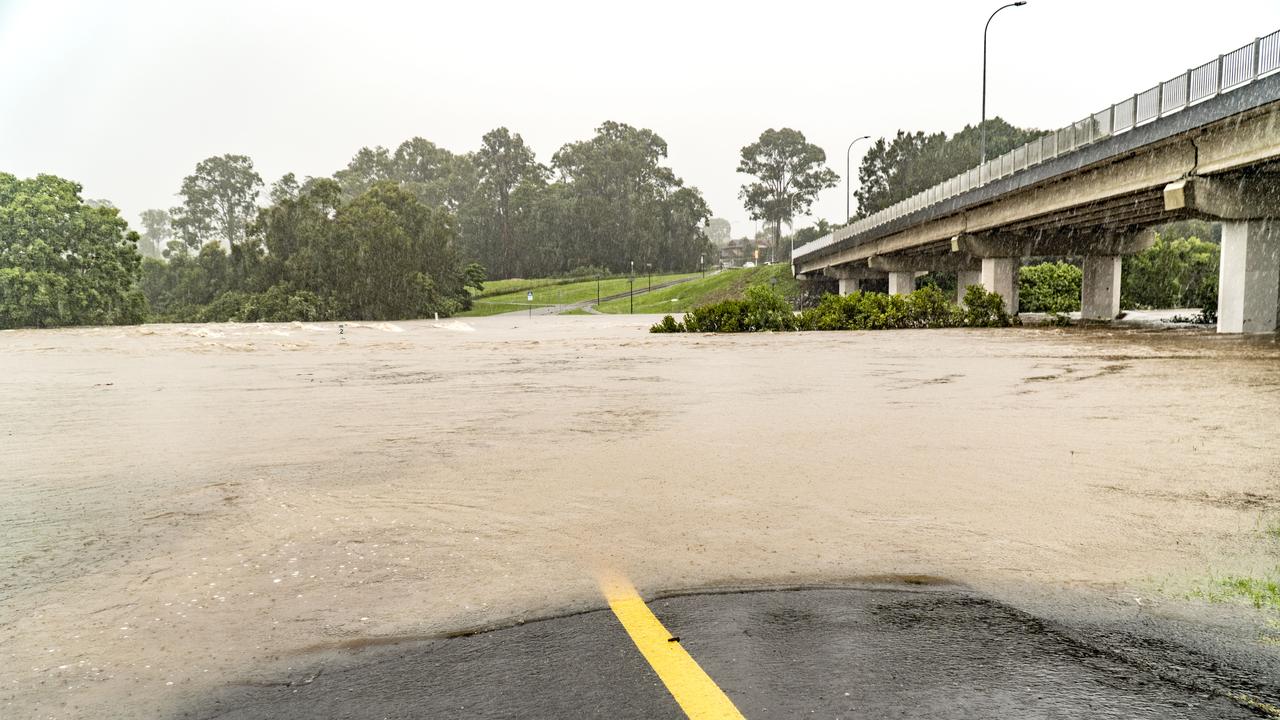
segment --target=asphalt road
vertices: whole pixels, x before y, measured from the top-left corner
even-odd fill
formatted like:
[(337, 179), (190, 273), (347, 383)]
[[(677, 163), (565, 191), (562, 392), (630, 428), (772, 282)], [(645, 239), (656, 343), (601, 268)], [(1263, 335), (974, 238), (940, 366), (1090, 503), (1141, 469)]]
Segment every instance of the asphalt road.
[[(746, 718), (1138, 718), (1250, 718), (1259, 716), (1226, 698), (1193, 691), (1070, 640), (1023, 613), (962, 591), (947, 589), (818, 589), (689, 595), (651, 601), (648, 607)], [(339, 659), (327, 656), (274, 681), (230, 686), (210, 697), (193, 698), (181, 718), (685, 718), (685, 713), (611, 611), (605, 609), (467, 636), (365, 648)]]

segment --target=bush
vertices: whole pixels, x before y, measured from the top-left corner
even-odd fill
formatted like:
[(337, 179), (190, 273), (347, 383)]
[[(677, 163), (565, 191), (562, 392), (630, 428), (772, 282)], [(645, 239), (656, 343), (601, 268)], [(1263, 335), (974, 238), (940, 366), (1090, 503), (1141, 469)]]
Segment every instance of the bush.
[(671, 333), (684, 331), (684, 327), (670, 315), (666, 315), (660, 322), (651, 327), (650, 331), (654, 333)]
[(745, 300), (731, 299), (695, 308), (686, 314), (683, 322), (676, 322), (672, 316), (667, 316), (659, 323), (651, 327), (650, 332), (747, 332), (796, 330), (797, 326), (795, 314), (786, 299), (772, 289), (762, 286), (753, 286), (747, 289)]
[(1022, 267), (1019, 272), (1019, 309), (1024, 312), (1066, 313), (1080, 310), (1082, 278), (1082, 271), (1079, 267), (1063, 262), (1054, 262)]
[(986, 291), (982, 286), (972, 285), (967, 289), (964, 299), (963, 324), (970, 327), (1007, 327), (1013, 324), (1013, 320), (1006, 311), (1003, 298), (998, 293)]
[(1122, 274), (1122, 308), (1137, 308), (1198, 307), (1204, 309), (1206, 315), (1216, 314), (1218, 291), (1219, 246), (1196, 237), (1173, 238), (1157, 237), (1153, 246), (1142, 253), (1124, 258)]
[(282, 286), (274, 286), (264, 293), (247, 293), (239, 291), (225, 291), (194, 315), (197, 322), (286, 322), (297, 321), (308, 322), (329, 319), (333, 315), (330, 306), (316, 295), (308, 291), (292, 291)]
[(746, 300), (730, 300), (696, 308), (688, 313), (682, 323), (668, 315), (649, 329), (655, 333), (678, 332), (747, 332), (765, 330), (870, 330), (904, 328), (985, 327), (1005, 327), (1012, 324), (1000, 294), (987, 292), (979, 286), (973, 286), (966, 292), (964, 308), (952, 303), (938, 287), (925, 287), (905, 296), (871, 292), (858, 292), (845, 296), (826, 294), (814, 307), (804, 310), (797, 319), (783, 299), (771, 290), (761, 287), (750, 288)]

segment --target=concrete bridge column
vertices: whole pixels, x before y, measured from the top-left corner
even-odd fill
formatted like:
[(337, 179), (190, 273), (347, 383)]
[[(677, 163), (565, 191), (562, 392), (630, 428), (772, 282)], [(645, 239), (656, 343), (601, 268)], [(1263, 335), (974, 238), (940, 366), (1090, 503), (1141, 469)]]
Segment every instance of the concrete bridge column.
[(839, 294), (843, 296), (848, 295), (861, 290), (861, 286), (862, 280), (857, 278), (841, 278), (838, 280), (839, 286)]
[(903, 272), (888, 272), (888, 292), (892, 295), (905, 295), (912, 292), (916, 289), (915, 284), (916, 273), (912, 271), (907, 271)]
[(1113, 320), (1120, 314), (1121, 273), (1122, 261), (1119, 255), (1085, 256), (1083, 263), (1083, 270), (1081, 304), (1082, 320), (1109, 321)]
[(1000, 294), (1004, 300), (1005, 309), (1011, 315), (1016, 315), (1018, 311), (1018, 279), (1021, 257), (982, 257), (980, 276), (982, 286), (989, 292), (995, 292)]
[(957, 297), (956, 301), (958, 304), (962, 303), (966, 292), (969, 286), (976, 285), (982, 285), (982, 274), (981, 270), (959, 270), (957, 273)]
[(1218, 333), (1254, 333), (1273, 332), (1280, 328), (1280, 219), (1251, 219), (1223, 222), (1221, 252), (1218, 315)]

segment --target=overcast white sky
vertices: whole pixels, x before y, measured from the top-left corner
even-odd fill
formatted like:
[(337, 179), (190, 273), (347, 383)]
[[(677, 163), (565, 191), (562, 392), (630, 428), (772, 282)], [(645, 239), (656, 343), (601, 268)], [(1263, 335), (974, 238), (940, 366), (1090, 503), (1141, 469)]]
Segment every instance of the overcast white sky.
[[(611, 119), (653, 129), (670, 143), (669, 163), (680, 176), (703, 191), (714, 213), (732, 221), (735, 236), (755, 230), (736, 196), (744, 178), (735, 173), (739, 150), (769, 127), (793, 126), (827, 151), (829, 165), (843, 177), (846, 146), (856, 135), (888, 136), (900, 128), (952, 132), (980, 118), (982, 25), (1000, 0), (848, 2), (566, 2), (267, 2), (64, 2), (57, 0), (0, 0), (0, 169), (24, 177), (47, 171), (80, 181), (87, 197), (110, 199), (135, 226), (141, 209), (174, 205), (181, 178), (203, 157), (230, 152), (250, 155), (268, 184), (283, 174), (330, 175), (362, 145), (394, 145), (417, 134), (459, 153), (474, 149), (483, 133), (502, 124), (523, 135), (545, 163), (562, 143), (587, 138), (601, 121)], [(1106, 0), (1031, 0), (1027, 6), (1004, 10), (991, 25), (988, 112), (1024, 126), (1058, 127), (1280, 27), (1280, 3), (1275, 0), (1160, 1)], [(823, 193), (814, 214), (837, 221), (844, 215), (844, 185)]]

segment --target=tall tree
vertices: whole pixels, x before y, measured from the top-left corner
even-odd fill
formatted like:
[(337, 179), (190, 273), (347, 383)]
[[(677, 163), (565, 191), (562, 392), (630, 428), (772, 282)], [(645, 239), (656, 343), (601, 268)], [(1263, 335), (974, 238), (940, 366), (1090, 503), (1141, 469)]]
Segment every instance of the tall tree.
[(387, 148), (379, 146), (373, 148), (363, 147), (359, 149), (345, 168), (334, 173), (334, 178), (339, 184), (345, 197), (351, 199), (365, 192), (375, 183), (390, 180), (397, 181), (396, 164)]
[[(601, 124), (594, 139), (565, 145), (552, 157), (552, 165), (566, 191), (561, 200), (568, 200), (570, 218), (563, 229), (565, 261), (569, 266), (594, 264), (624, 271), (634, 261), (638, 268), (650, 263), (656, 270), (695, 266), (698, 253), (710, 247), (701, 228), (710, 213), (696, 188), (687, 188), (671, 169), (660, 164), (667, 154), (667, 143), (653, 131), (610, 121)], [(663, 243), (669, 239), (687, 245), (691, 243), (698, 249), (669, 254), (663, 252)]]
[[(536, 197), (537, 192), (546, 182), (548, 170), (536, 161), (534, 153), (524, 142), (521, 136), (502, 126), (483, 135), (481, 148), (473, 154), (471, 160), (476, 170), (477, 184), (466, 211), (462, 215), (464, 240), (491, 273), (498, 277), (517, 276), (525, 272), (524, 261), (529, 256), (528, 237), (518, 237), (518, 215), (527, 215), (530, 210), (528, 203)], [(525, 193), (515, 193), (523, 184), (529, 186)]]
[(712, 217), (707, 221), (706, 234), (709, 240), (714, 244), (718, 246), (722, 246), (730, 240), (731, 234), (731, 224), (725, 218)]
[(183, 204), (170, 210), (172, 228), (190, 249), (197, 249), (210, 241), (220, 241), (233, 250), (246, 239), (246, 231), (257, 210), (256, 202), (263, 183), (247, 156), (227, 154), (208, 158), (197, 164), (195, 172), (184, 179), (179, 194), (183, 199)]
[(398, 146), (392, 158), (392, 179), (402, 187), (412, 193), (424, 204), (431, 207), (444, 207), (455, 211), (459, 200), (452, 191), (451, 182), (458, 160), (454, 154), (420, 137), (413, 137)]
[(784, 221), (790, 224), (795, 216), (806, 214), (820, 191), (835, 186), (840, 176), (825, 166), (825, 152), (819, 147), (808, 142), (802, 132), (789, 128), (764, 130), (756, 142), (742, 148), (738, 172), (756, 177), (756, 181), (742, 186), (740, 196), (752, 219), (765, 221), (774, 224), (774, 248), (776, 253), (781, 247), (781, 227)]
[(146, 302), (136, 287), (141, 259), (136, 250), (138, 235), (132, 232), (114, 207), (88, 205), (80, 196), (81, 185), (49, 174), (23, 181), (10, 174), (0, 173), (0, 328), (132, 323), (142, 321)]
[(168, 244), (173, 236), (170, 214), (164, 210), (158, 209), (148, 209), (141, 213), (140, 218), (143, 230), (139, 244), (139, 251), (144, 257), (161, 258), (168, 249)]

